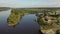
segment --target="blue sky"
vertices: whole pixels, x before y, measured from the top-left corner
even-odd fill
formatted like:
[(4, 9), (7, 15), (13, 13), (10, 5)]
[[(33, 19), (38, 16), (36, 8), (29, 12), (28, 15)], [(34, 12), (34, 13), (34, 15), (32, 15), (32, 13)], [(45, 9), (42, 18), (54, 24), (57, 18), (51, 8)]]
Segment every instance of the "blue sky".
[(0, 7), (60, 7), (60, 0), (0, 0)]

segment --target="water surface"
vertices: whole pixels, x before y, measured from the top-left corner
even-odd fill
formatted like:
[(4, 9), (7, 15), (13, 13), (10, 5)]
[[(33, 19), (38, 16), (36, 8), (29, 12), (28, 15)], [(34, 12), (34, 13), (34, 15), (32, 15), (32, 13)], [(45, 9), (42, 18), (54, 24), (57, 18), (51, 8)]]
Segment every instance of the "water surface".
[(24, 15), (22, 19), (21, 20), (20, 22), (19, 20), (19, 24), (14, 27), (8, 27), (7, 23), (7, 19), (9, 16), (11, 12), (10, 10), (6, 10), (8, 11), (4, 11), (0, 12), (0, 34), (39, 34), (39, 24), (35, 21), (36, 17), (35, 14), (30, 14)]

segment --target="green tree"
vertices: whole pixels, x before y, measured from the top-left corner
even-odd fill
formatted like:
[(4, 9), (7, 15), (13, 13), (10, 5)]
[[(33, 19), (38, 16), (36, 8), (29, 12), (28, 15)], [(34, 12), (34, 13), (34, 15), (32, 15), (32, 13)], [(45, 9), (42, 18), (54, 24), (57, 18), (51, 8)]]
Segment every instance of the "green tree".
[(58, 30), (57, 29), (56, 34), (60, 34), (60, 30)]

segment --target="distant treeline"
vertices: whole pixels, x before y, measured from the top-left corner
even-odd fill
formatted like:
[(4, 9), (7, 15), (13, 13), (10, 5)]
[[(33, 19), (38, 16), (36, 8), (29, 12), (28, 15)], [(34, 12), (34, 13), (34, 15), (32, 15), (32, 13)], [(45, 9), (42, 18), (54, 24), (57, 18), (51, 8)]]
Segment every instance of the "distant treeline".
[(0, 11), (4, 11), (10, 9), (9, 7), (0, 7)]

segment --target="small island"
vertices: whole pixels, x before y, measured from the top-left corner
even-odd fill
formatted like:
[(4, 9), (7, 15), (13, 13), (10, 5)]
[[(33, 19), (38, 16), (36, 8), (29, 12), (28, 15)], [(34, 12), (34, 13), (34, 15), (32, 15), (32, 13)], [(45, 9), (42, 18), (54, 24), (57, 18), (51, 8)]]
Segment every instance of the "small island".
[(18, 10), (12, 9), (11, 13), (8, 18), (7, 23), (8, 21), (8, 26), (14, 26), (18, 24), (24, 14), (23, 12)]

